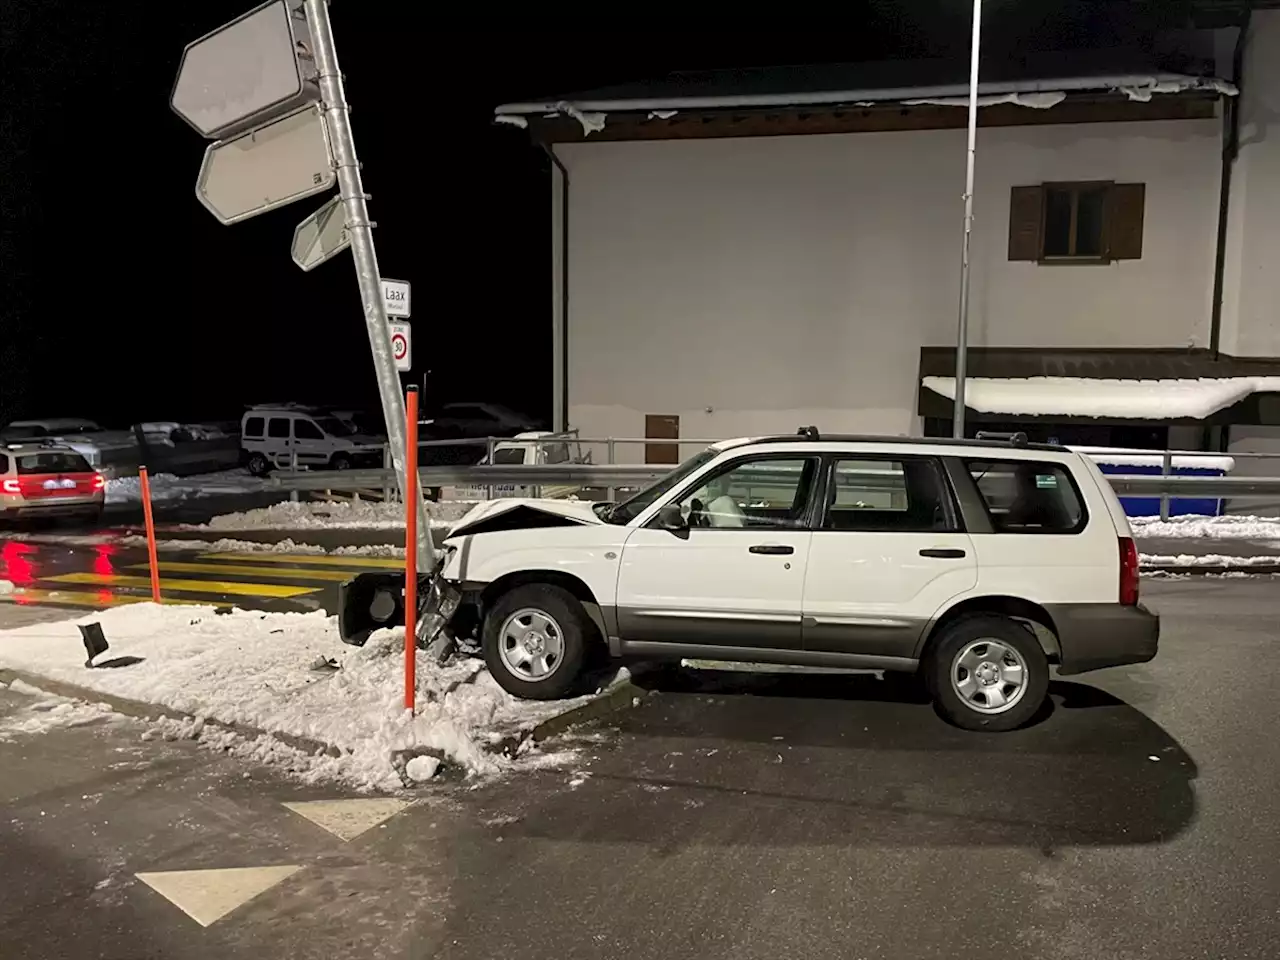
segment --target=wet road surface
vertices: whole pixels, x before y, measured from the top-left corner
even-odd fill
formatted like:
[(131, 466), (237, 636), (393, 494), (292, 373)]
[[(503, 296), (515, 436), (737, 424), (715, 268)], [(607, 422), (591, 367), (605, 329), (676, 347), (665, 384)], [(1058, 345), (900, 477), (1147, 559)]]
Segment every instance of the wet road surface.
[[(516, 774), (491, 784), (430, 787), (415, 804), (349, 842), (336, 839), (281, 807), (281, 801), (333, 795), (186, 743), (142, 743), (134, 723), (97, 724), (33, 735), (8, 732), (0, 715), (0, 854), (9, 881), (0, 911), (3, 956), (189, 960), (275, 957), (696, 960), (969, 958), (1008, 957), (1020, 960), (1274, 960), (1280, 936), (1280, 697), (1280, 583), (1267, 579), (1143, 583), (1144, 595), (1165, 617), (1161, 654), (1153, 663), (1054, 682), (1054, 709), (1023, 732), (989, 735), (955, 731), (893, 684), (870, 677), (682, 671), (649, 680), (655, 691), (634, 709), (578, 731), (571, 765)], [(299, 868), (203, 927), (136, 874), (218, 867)], [(20, 697), (0, 690), (0, 714), (22, 709)]]

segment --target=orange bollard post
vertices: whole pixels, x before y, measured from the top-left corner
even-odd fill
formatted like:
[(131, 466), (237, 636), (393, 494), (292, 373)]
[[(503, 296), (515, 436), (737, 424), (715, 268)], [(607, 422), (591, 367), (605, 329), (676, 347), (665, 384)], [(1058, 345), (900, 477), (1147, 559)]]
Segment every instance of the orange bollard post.
[(139, 474), (148, 552), (152, 599), (157, 604), (161, 603), (161, 593), (156, 540), (152, 508), (149, 478), (146, 466), (140, 466)]
[(418, 468), (418, 396), (416, 387), (409, 387), (406, 398), (405, 503), (406, 534), (405, 579), (404, 601), (405, 605), (405, 686), (404, 690), (405, 708), (412, 712), (416, 706), (416, 652), (417, 560)]

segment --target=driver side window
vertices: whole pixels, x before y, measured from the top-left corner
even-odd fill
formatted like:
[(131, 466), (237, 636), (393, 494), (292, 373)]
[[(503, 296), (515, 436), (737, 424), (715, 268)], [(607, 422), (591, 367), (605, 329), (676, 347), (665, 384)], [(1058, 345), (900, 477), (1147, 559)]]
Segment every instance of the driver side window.
[(682, 515), (691, 528), (738, 529), (798, 529), (806, 524), (809, 495), (818, 462), (811, 458), (780, 459), (770, 458), (739, 462), (717, 473), (679, 500)]

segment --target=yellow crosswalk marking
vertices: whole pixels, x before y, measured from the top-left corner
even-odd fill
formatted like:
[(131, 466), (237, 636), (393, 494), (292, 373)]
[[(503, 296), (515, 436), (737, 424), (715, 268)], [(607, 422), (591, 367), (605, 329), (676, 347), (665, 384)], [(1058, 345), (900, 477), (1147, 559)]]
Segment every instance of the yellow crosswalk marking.
[[(142, 595), (117, 594), (107, 590), (92, 592), (88, 591), (50, 590), (39, 588), (19, 588), (10, 594), (0, 595), (0, 602), (23, 606), (45, 605), (97, 609), (103, 609), (130, 604), (149, 601), (151, 597)], [(162, 603), (174, 605), (186, 605), (194, 602), (189, 600), (164, 599)]]
[[(339, 570), (314, 569), (229, 563), (208, 563), (162, 560), (159, 565), (162, 576), (168, 573), (207, 573), (254, 577), (267, 576), (282, 579), (314, 580), (330, 582), (341, 582), (352, 578), (352, 573)], [(148, 563), (131, 564), (126, 569), (141, 570), (148, 570)]]
[(261, 553), (207, 553), (200, 555), (198, 559), (216, 561), (231, 560), (237, 563), (248, 562), (267, 564), (330, 566), (344, 568), (370, 568), (402, 571), (405, 565), (403, 559), (391, 558), (380, 558), (359, 556)]
[[(174, 590), (184, 592), (275, 598), (289, 598), (315, 592), (321, 588), (272, 584), (257, 584), (231, 581), (178, 579), (161, 577), (161, 590)], [(82, 573), (71, 573), (44, 578), (45, 582), (102, 586), (107, 587), (127, 587), (150, 588), (150, 577), (111, 574)]]

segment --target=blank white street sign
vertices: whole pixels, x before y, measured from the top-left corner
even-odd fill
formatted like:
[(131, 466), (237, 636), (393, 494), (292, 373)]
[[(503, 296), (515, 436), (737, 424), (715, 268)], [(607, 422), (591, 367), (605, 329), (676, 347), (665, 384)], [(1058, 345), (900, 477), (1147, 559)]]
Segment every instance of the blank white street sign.
[(323, 117), (318, 106), (312, 105), (232, 139), (212, 144), (207, 148), (197, 182), (196, 196), (223, 224), (232, 224), (332, 188), (336, 177)]
[(389, 322), (394, 358), (397, 370), (401, 372), (411, 371), (412, 366), (411, 339), (411, 328), (408, 322)]
[(411, 317), (410, 306), (410, 284), (407, 282), (383, 278), (381, 282), (387, 317), (406, 318)]
[(303, 13), (301, 0), (271, 0), (186, 46), (169, 102), (176, 113), (209, 140), (223, 139), (320, 98), (309, 26)]
[(345, 211), (340, 197), (334, 197), (322, 207), (303, 220), (295, 229), (291, 252), (293, 261), (304, 271), (309, 271), (350, 247), (351, 239), (345, 225)]

